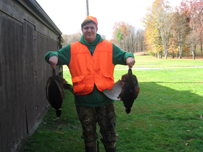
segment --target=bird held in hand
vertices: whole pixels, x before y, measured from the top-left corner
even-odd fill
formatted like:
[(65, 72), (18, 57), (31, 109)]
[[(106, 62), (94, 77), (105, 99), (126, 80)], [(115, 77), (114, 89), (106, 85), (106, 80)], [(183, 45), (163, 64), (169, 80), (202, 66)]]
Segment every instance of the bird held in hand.
[(53, 71), (53, 75), (47, 80), (46, 89), (46, 95), (47, 99), (52, 107), (56, 110), (56, 114), (58, 118), (59, 117), (61, 116), (61, 109), (63, 100), (65, 97), (65, 89), (67, 89), (71, 91), (73, 94), (73, 87), (69, 84), (67, 82), (62, 76), (58, 75), (56, 75), (55, 70), (54, 68)]
[(123, 75), (121, 79), (122, 86), (122, 90), (120, 94), (119, 95), (119, 99), (120, 97), (123, 102), (125, 109), (125, 110), (128, 115), (131, 111), (131, 107), (133, 106), (134, 101), (137, 97), (139, 93), (139, 86), (138, 81), (136, 76), (132, 74), (132, 69), (130, 68), (129, 67), (128, 74)]

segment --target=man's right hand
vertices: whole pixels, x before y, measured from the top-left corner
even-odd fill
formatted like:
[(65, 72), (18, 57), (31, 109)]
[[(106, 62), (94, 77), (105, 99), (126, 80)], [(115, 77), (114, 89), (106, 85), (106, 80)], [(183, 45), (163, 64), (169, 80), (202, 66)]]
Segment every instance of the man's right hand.
[(49, 63), (53, 69), (54, 68), (55, 68), (58, 62), (58, 57), (55, 55), (49, 58)]

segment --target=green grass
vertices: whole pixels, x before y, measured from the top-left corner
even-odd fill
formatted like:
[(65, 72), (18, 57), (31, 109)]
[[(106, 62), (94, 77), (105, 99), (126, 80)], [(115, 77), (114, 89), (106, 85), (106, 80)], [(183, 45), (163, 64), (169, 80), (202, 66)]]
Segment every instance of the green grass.
[[(161, 59), (155, 58), (151, 56), (135, 56), (136, 63), (135, 64), (134, 68), (150, 68), (167, 67), (190, 67), (199, 66), (203, 66), (203, 57), (202, 59), (198, 59), (194, 60), (192, 58), (190, 59), (179, 59), (175, 58), (173, 59), (169, 58), (167, 59), (163, 58)], [(116, 68), (126, 68), (126, 66), (122, 65), (117, 65)], [(63, 66), (64, 69), (68, 69), (67, 65)]]
[[(159, 152), (169, 151), (190, 152), (190, 151), (197, 152), (203, 151), (203, 121), (200, 117), (203, 113), (203, 68), (177, 68), (173, 69), (133, 69), (133, 73), (137, 76), (140, 87), (140, 93), (134, 104), (130, 115), (125, 114), (123, 103), (119, 101), (115, 102), (117, 117), (116, 131), (119, 135), (119, 138), (117, 142), (117, 152), (146, 152), (150, 151)], [(83, 140), (81, 136), (82, 131), (80, 123), (78, 119), (74, 103), (74, 97), (70, 92), (66, 91), (66, 97), (63, 103), (62, 115), (60, 120), (54, 120), (55, 116), (55, 112), (50, 106), (47, 113), (39, 127), (36, 131), (27, 141), (24, 151), (29, 152), (85, 152)], [(202, 66), (203, 60), (173, 60), (157, 59), (147, 56), (138, 56), (136, 62), (135, 68), (146, 67), (176, 67), (185, 65), (186, 66)], [(115, 81), (121, 78), (122, 75), (127, 73), (127, 69), (123, 70), (116, 70), (114, 74)], [(64, 71), (64, 76), (69, 82), (72, 80), (68, 71)], [(100, 152), (104, 152), (104, 149), (100, 141)]]

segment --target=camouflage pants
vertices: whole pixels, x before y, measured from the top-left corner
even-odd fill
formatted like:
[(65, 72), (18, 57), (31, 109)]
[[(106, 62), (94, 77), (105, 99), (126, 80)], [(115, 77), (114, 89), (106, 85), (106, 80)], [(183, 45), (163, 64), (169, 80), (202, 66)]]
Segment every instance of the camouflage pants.
[(76, 106), (79, 118), (82, 125), (83, 131), (82, 138), (86, 141), (84, 142), (89, 142), (96, 141), (96, 140), (98, 137), (96, 130), (96, 124), (98, 121), (98, 123), (100, 127), (100, 132), (102, 136), (101, 139), (106, 149), (107, 147), (111, 148), (115, 147), (115, 144), (118, 138), (118, 133), (117, 135), (115, 131), (116, 119), (115, 108), (114, 103), (111, 103), (111, 104), (103, 106), (97, 107), (90, 107)]

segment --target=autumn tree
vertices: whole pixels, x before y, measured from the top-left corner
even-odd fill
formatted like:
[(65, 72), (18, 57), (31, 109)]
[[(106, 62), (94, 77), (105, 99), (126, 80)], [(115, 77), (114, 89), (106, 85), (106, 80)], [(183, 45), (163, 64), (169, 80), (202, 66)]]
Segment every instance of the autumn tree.
[(167, 46), (169, 41), (170, 35), (170, 28), (171, 16), (172, 12), (171, 7), (170, 7), (168, 2), (164, 0), (155, 0), (154, 5), (154, 9), (156, 9), (156, 15), (155, 13), (158, 28), (162, 41), (162, 42), (164, 49), (164, 55), (167, 60)]
[(155, 56), (158, 52), (160, 59), (162, 56), (162, 52), (163, 48), (161, 35), (160, 28), (159, 17), (159, 13), (157, 12), (157, 8), (159, 8), (158, 3), (160, 1), (156, 0), (152, 5), (152, 7), (150, 8), (148, 8), (146, 16), (143, 19), (143, 21), (145, 29), (145, 42), (147, 46), (148, 51), (150, 51), (150, 50), (155, 53)]
[(181, 12), (177, 7), (176, 10), (173, 14), (171, 18), (170, 29), (172, 37), (170, 38), (172, 38), (171, 42), (175, 42), (172, 44), (176, 44), (178, 45), (174, 46), (174, 50), (177, 50), (175, 49), (179, 48), (179, 58), (182, 58), (182, 53), (183, 47), (182, 47), (190, 30), (189, 23), (190, 20), (186, 14), (188, 13), (185, 11)]
[(128, 28), (129, 28), (132, 26), (124, 22), (115, 22), (113, 28), (113, 38), (116, 44), (121, 45), (120, 42), (121, 44), (121, 40), (125, 39), (128, 35), (130, 35)]
[(134, 27), (129, 25), (127, 29), (128, 33), (129, 34), (124, 37), (126, 38), (122, 38), (121, 42), (120, 40), (120, 45), (122, 49), (128, 52), (134, 53), (135, 51), (136, 53), (136, 43), (135, 32), (136, 32)]
[(187, 0), (183, 0), (181, 3), (180, 7), (179, 5), (181, 11), (187, 11), (187, 15), (190, 19), (190, 29), (191, 29), (189, 34), (186, 39), (187, 40), (187, 44), (189, 45), (193, 55), (193, 59), (195, 59), (195, 54), (197, 45), (199, 44), (201, 47), (201, 53), (202, 51), (202, 40), (203, 22), (203, 0), (195, 0), (191, 1)]
[(116, 34), (119, 29), (122, 35), (122, 38), (124, 38), (129, 35), (129, 31), (128, 28), (132, 25), (129, 25), (129, 24), (122, 21), (123, 22), (115, 22), (113, 28), (114, 32), (113, 30), (113, 36), (116, 35)]
[(111, 41), (115, 43), (117, 45), (122, 49), (128, 52), (132, 52), (133, 53), (139, 51), (143, 51), (145, 47), (144, 42), (144, 34), (143, 30), (135, 30), (135, 28), (127, 23), (123, 22), (117, 22), (119, 23), (114, 23), (113, 30), (113, 39)]
[(63, 34), (62, 36), (64, 40), (63, 47), (66, 46), (66, 45), (76, 41), (79, 41), (82, 35), (82, 34), (78, 32), (79, 33), (69, 35)]
[(169, 40), (169, 46), (168, 44), (169, 48), (168, 46), (168, 51), (172, 56), (173, 59), (175, 55), (176, 54), (177, 59), (178, 57), (178, 53), (179, 51), (177, 45), (178, 47), (178, 41), (173, 37), (172, 36)]
[(136, 45), (135, 43), (136, 49), (135, 47), (136, 52), (140, 52), (145, 50), (145, 46), (144, 41), (145, 39), (144, 34), (144, 30), (141, 29), (137, 30), (137, 31), (135, 35), (135, 39)]
[[(199, 44), (201, 47), (201, 54), (202, 52), (202, 39), (203, 23), (203, 0), (192, 0), (194, 1), (190, 2), (190, 6), (188, 10), (188, 14), (191, 18), (191, 22), (190, 23), (192, 31), (191, 33), (191, 37), (195, 37), (196, 40), (193, 45), (195, 45)], [(199, 42), (196, 42), (197, 41)]]

